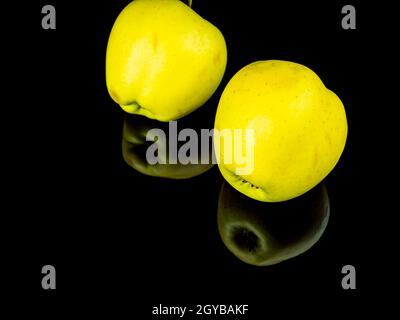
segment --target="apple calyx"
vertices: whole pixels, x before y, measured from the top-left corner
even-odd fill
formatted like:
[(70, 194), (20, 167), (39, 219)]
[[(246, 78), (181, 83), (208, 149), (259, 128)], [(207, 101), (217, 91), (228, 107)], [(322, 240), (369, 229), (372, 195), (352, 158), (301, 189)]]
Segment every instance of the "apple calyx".
[(243, 184), (244, 184), (252, 188), (257, 190), (259, 189), (265, 192), (265, 190), (264, 190), (260, 187), (243, 178), (242, 176), (238, 175), (235, 173), (227, 169), (226, 170), (227, 172), (233, 176), (239, 181)]
[[(235, 173), (231, 171), (227, 168), (223, 166), (218, 166), (221, 172), (230, 185), (247, 196), (256, 200), (267, 202), (270, 200), (270, 193), (266, 191), (265, 187), (257, 185), (242, 176)], [(257, 195), (257, 197), (254, 196)]]
[(241, 178), (241, 183), (247, 184), (252, 188), (256, 189), (260, 189), (261, 188), (257, 186), (246, 180), (239, 176), (237, 177)]
[(121, 107), (125, 110), (129, 110), (129, 113), (135, 113), (141, 109), (142, 107), (138, 102), (134, 101), (130, 102), (129, 102), (126, 104), (121, 105)]
[(232, 232), (232, 239), (239, 249), (243, 251), (250, 252), (256, 252), (260, 247), (260, 240), (258, 236), (251, 230), (247, 228), (243, 227), (235, 227), (233, 231)]
[(134, 102), (129, 102), (126, 104), (120, 105), (123, 110), (128, 113), (133, 114), (137, 114), (146, 116), (154, 120), (155, 116), (152, 112), (141, 105), (136, 101), (132, 101)]

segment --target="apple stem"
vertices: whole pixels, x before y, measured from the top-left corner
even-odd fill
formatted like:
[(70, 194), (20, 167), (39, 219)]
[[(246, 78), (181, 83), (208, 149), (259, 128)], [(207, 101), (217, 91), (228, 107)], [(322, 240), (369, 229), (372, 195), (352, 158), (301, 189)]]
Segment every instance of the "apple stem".
[(191, 9), (192, 5), (192, 0), (188, 0), (188, 5)]

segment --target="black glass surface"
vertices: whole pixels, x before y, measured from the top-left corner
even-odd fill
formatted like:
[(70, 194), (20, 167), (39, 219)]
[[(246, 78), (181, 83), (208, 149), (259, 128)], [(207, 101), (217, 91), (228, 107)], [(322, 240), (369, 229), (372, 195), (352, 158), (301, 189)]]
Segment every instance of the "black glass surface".
[[(249, 304), (250, 318), (263, 319), (274, 312), (284, 316), (303, 313), (316, 316), (315, 306), (322, 306), (329, 314), (345, 310), (356, 314), (366, 298), (374, 295), (373, 283), (379, 283), (371, 252), (377, 255), (375, 214), (381, 205), (370, 189), (377, 189), (374, 167), (377, 154), (371, 151), (382, 147), (368, 125), (373, 120), (380, 125), (369, 96), (371, 85), (365, 66), (370, 57), (371, 40), (377, 37), (373, 26), (369, 24), (371, 15), (365, 3), (357, 5), (357, 30), (343, 30), (341, 26), (341, 8), (346, 3), (320, 2), (245, 2), (193, 0), (193, 9), (221, 30), (228, 45), (228, 65), (221, 85), (204, 106), (177, 123), (183, 127), (212, 128), (219, 98), (227, 82), (239, 69), (256, 60), (279, 59), (301, 63), (315, 71), (326, 85), (340, 97), (346, 109), (349, 131), (345, 150), (338, 164), (324, 182), (329, 198), (329, 221), (319, 240), (304, 253), (280, 263), (264, 267), (247, 264), (239, 259), (224, 245), (218, 227), (218, 202), (224, 180), (216, 166), (201, 168), (191, 177), (186, 173), (185, 179), (170, 179), (171, 171), (148, 175), (132, 167), (128, 160), (134, 151), (144, 151), (125, 144), (124, 135), (130, 123), (135, 127), (158, 125), (154, 122), (126, 115), (109, 96), (105, 82), (105, 54), (109, 33), (116, 17), (128, 1), (78, 2), (53, 1), (57, 11), (57, 30), (41, 30), (41, 2), (27, 4), (10, 41), (13, 70), (7, 78), (10, 88), (5, 93), (7, 114), (3, 117), (7, 149), (5, 171), (6, 190), (3, 195), (7, 204), (2, 213), (7, 216), (4, 245), (9, 269), (4, 276), (16, 290), (15, 297), (26, 297), (33, 310), (46, 314), (46, 310), (73, 315), (78, 311), (83, 315), (106, 314), (113, 319), (152, 319), (151, 308), (160, 304), (194, 306), (198, 304)], [(57, 271), (57, 289), (52, 292), (41, 289), (41, 266), (53, 264)], [(342, 266), (352, 264), (357, 270), (357, 290), (346, 291), (341, 288)], [(254, 237), (242, 230), (238, 236), (247, 248), (254, 246)]]

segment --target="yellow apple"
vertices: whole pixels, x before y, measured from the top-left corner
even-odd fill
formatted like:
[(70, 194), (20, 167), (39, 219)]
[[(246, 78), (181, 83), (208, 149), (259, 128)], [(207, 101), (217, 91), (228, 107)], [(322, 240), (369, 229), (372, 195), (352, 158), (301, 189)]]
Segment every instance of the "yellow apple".
[(226, 43), (222, 34), (217, 28), (200, 16), (188, 6), (179, 0), (135, 0), (125, 7), (116, 20), (112, 29), (108, 42), (106, 58), (106, 81), (108, 90), (113, 100), (119, 104), (127, 113), (138, 114), (161, 121), (166, 121), (178, 119), (193, 111), (204, 104), (211, 96), (219, 85), (225, 70), (227, 59)]
[(215, 129), (220, 130), (248, 129), (253, 133), (254, 147), (253, 170), (245, 175), (238, 174), (239, 165), (235, 160), (227, 161), (227, 154), (233, 153), (234, 144), (226, 144), (223, 139), (215, 139), (214, 143), (220, 171), (226, 180), (237, 190), (254, 199), (266, 202), (275, 202), (287, 200), (301, 195), (321, 182), (335, 166), (344, 150), (347, 134), (347, 121), (344, 107), (341, 101), (333, 92), (326, 88), (318, 76), (310, 69), (302, 65), (287, 61), (269, 60), (255, 62), (246, 66), (233, 76), (225, 88), (219, 102), (215, 122)]

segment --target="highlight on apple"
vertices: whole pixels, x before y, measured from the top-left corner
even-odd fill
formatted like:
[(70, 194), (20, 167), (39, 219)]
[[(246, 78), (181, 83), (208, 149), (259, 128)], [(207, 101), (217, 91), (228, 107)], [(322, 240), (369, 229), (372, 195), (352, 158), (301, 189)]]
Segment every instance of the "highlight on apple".
[[(188, 128), (183, 129), (178, 132), (177, 121), (169, 121), (167, 134), (163, 129), (157, 128), (153, 128), (146, 133), (146, 141), (154, 142), (146, 149), (146, 159), (148, 163), (152, 165), (161, 164), (210, 164), (219, 164), (222, 158), (225, 165), (236, 164), (236, 174), (242, 176), (251, 174), (254, 169), (254, 130), (248, 128), (244, 129), (200, 129), (200, 136), (194, 129)], [(178, 142), (185, 142), (179, 148), (178, 147)]]

